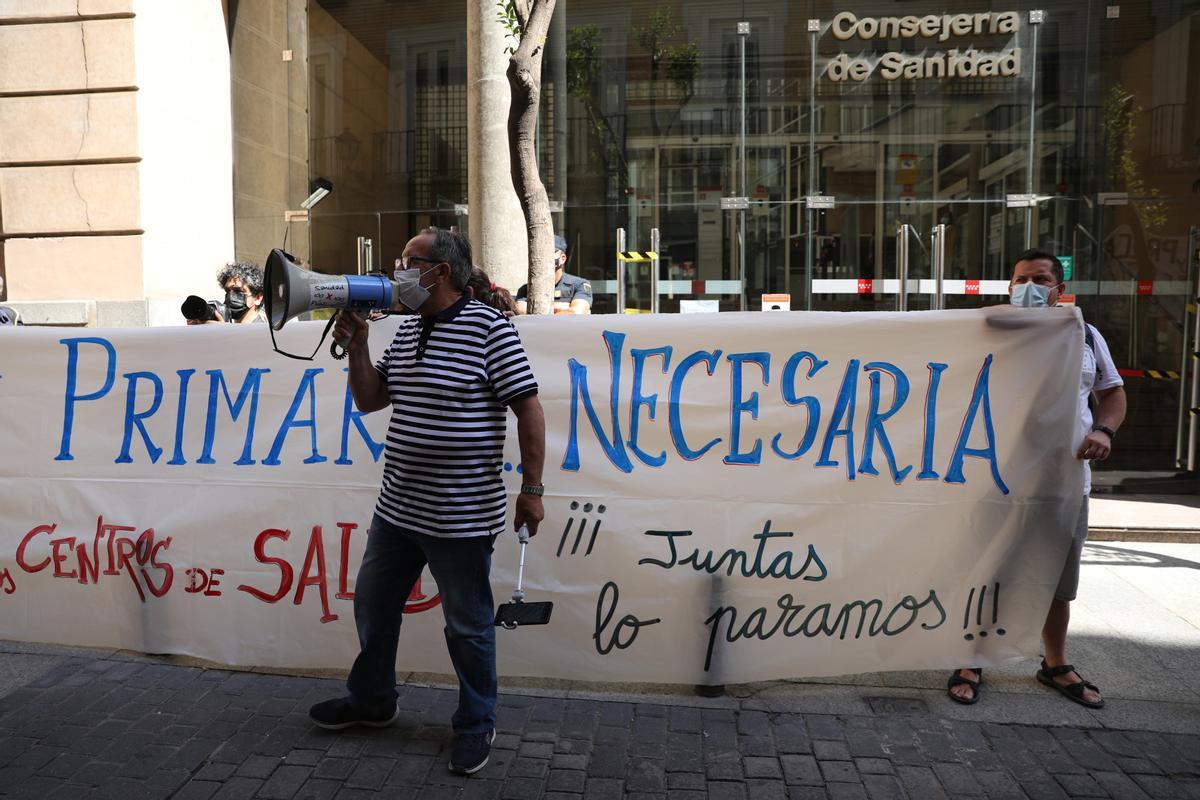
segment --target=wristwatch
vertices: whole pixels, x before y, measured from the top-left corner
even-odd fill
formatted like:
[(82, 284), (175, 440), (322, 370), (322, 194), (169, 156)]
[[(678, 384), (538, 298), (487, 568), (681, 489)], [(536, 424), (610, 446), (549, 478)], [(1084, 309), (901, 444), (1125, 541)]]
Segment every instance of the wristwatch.
[(522, 484), (520, 491), (523, 494), (527, 494), (542, 497), (544, 493), (544, 486), (540, 485)]
[(1099, 424), (1095, 424), (1091, 427), (1093, 431), (1099, 431), (1104, 433), (1108, 435), (1110, 439), (1115, 439), (1115, 430), (1106, 426)]

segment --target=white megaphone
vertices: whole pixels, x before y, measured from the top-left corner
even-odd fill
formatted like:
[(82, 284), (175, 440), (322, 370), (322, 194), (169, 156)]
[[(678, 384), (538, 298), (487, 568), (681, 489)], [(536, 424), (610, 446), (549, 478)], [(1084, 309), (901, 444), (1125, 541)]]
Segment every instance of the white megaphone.
[(265, 303), (269, 324), (273, 330), (280, 330), (287, 321), (311, 309), (324, 308), (347, 309), (357, 311), (388, 310), (398, 302), (398, 285), (384, 275), (331, 275), (312, 272), (299, 266), (294, 256), (275, 248), (268, 256), (265, 273)]

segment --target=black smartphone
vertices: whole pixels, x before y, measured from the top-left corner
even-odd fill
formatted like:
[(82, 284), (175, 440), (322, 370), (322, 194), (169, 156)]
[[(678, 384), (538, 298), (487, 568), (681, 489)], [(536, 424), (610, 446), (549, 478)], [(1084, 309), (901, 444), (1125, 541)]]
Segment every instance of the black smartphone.
[(511, 629), (527, 625), (544, 625), (549, 623), (553, 607), (553, 602), (514, 603), (516, 602), (508, 602), (500, 605), (497, 610), (494, 625)]

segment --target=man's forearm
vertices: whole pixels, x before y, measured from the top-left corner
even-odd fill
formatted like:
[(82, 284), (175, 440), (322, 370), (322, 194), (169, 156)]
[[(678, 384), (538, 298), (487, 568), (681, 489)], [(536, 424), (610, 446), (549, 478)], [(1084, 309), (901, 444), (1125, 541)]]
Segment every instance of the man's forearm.
[(381, 409), (389, 404), (390, 398), (386, 383), (374, 366), (367, 348), (363, 347), (349, 353), (348, 358), (349, 364), (348, 381), (351, 394), (359, 411), (369, 412)]
[(519, 408), (513, 407), (517, 416), (518, 438), (521, 461), (523, 483), (542, 485), (543, 479), (545, 440), (545, 423), (543, 410), (538, 399), (534, 396), (521, 401)]
[(1127, 409), (1127, 401), (1124, 389), (1118, 386), (1098, 395), (1098, 402), (1096, 412), (1094, 416), (1094, 423), (1116, 430), (1123, 423)]

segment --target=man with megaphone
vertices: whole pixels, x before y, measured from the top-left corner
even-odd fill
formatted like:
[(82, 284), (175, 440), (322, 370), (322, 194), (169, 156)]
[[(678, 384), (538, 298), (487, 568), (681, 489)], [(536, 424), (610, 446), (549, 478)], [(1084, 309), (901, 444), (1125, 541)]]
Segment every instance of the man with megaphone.
[(504, 530), (507, 493), (500, 477), (508, 408), (516, 414), (523, 484), (516, 503), (514, 529), (526, 524), (533, 535), (543, 517), (542, 480), (545, 424), (536, 383), (515, 327), (503, 314), (464, 294), (472, 271), (470, 241), (456, 233), (429, 227), (407, 243), (395, 276), (397, 298), (416, 314), (403, 318), (393, 340), (376, 363), (370, 357), (366, 322), (355, 311), (339, 310), (333, 333), (349, 355), (349, 389), (358, 408), (366, 413), (392, 405), (382, 486), (357, 579), (353, 609), (361, 647), (348, 679), (349, 696), (315, 704), (309, 711), (314, 724), (327, 729), (390, 725), (398, 718), (395, 665), (403, 608), (414, 585), (427, 564), (440, 591), (449, 654), (460, 682), (459, 706), (451, 721), (456, 737), (449, 768), (468, 775), (485, 766), (495, 734), (496, 676), (494, 610), (489, 574), (494, 539)]

